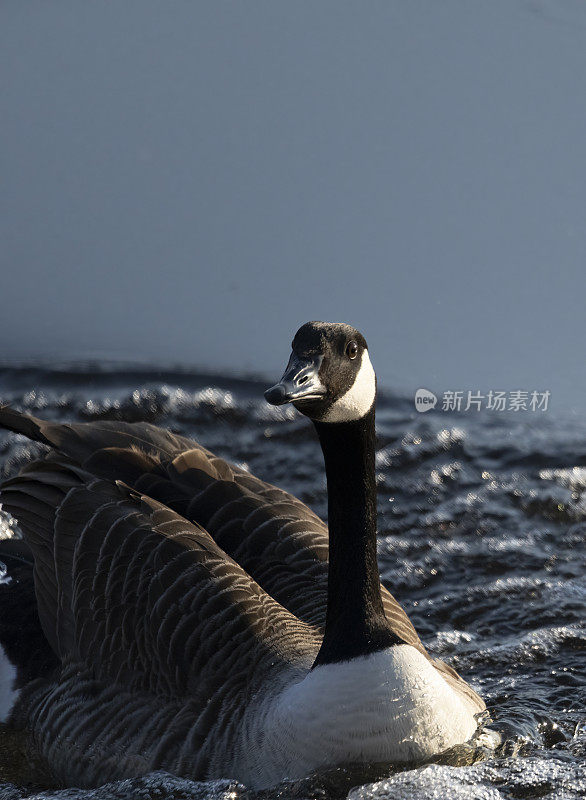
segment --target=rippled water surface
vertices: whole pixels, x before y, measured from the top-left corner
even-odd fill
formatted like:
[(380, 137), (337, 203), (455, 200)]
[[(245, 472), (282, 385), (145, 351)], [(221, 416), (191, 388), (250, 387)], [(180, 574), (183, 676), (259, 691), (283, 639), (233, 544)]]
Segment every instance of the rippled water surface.
[[(15, 800), (25, 797), (77, 797), (93, 800), (120, 798), (333, 798), (374, 799), (390, 798), (576, 798), (586, 796), (585, 561), (586, 505), (586, 417), (557, 415), (555, 411), (506, 413), (415, 413), (411, 399), (385, 393), (378, 402), (379, 553), (382, 579), (405, 606), (429, 650), (455, 666), (483, 696), (506, 742), (498, 755), (466, 766), (433, 765), (395, 774), (381, 765), (360, 773), (344, 768), (255, 794), (233, 781), (196, 783), (159, 773), (86, 792), (74, 790), (67, 793), (0, 784), (0, 799)], [(327, 512), (322, 457), (311, 424), (291, 409), (272, 409), (262, 399), (264, 384), (183, 373), (110, 369), (105, 365), (77, 370), (9, 369), (0, 370), (0, 400), (55, 420), (125, 419), (150, 421), (197, 438), (212, 450), (296, 494), (322, 516)], [(0, 471), (9, 475), (39, 451), (22, 437), (0, 433)], [(15, 522), (0, 510), (0, 536), (11, 535)]]

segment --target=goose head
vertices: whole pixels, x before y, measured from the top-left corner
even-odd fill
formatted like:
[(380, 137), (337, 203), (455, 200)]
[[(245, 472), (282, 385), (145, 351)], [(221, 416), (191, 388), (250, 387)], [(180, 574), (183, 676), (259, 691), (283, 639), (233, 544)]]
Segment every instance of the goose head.
[(376, 377), (369, 358), (366, 340), (360, 332), (351, 326), (343, 323), (308, 322), (297, 331), (292, 343), (292, 353), (281, 380), (265, 392), (265, 399), (272, 405), (291, 403), (302, 413), (315, 421), (333, 423), (354, 421), (366, 415), (373, 406), (376, 394)]

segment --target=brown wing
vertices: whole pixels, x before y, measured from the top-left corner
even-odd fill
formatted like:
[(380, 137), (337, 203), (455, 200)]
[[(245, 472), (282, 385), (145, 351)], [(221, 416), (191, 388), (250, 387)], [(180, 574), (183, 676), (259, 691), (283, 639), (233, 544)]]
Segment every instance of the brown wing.
[(29, 465), (19, 476), (3, 484), (1, 502), (19, 521), (34, 554), (37, 599), (43, 631), (64, 665), (58, 683), (29, 689), (27, 721), (34, 720), (35, 735), (59, 776), (82, 785), (164, 766), (179, 774), (206, 775), (208, 757), (231, 747), (231, 738), (252, 696), (292, 670), (303, 675), (310, 666), (320, 646), (321, 635), (274, 600), (202, 529), (163, 505), (120, 484), (116, 485), (98, 479), (63, 458)]
[(319, 645), (319, 635), (271, 598), (204, 530), (158, 502), (119, 483), (114, 485), (94, 476), (62, 459), (32, 464), (2, 486), (2, 505), (18, 518), (34, 556), (39, 610), (44, 632), (63, 662), (74, 660), (91, 663), (99, 677), (133, 682), (162, 694), (196, 694), (198, 682), (214, 683), (208, 656), (245, 635), (247, 649), (256, 648), (254, 663), (259, 666), (260, 650), (270, 651), (270, 657), (293, 662)]
[[(327, 527), (306, 505), (287, 492), (257, 478), (216, 456), (193, 440), (172, 434), (148, 423), (100, 422), (65, 424), (48, 422), (24, 415), (5, 407), (0, 410), (0, 425), (17, 431), (57, 449), (68, 456), (89, 472), (110, 481), (121, 480), (138, 491), (163, 503), (204, 528), (222, 549), (232, 557), (272, 597), (305, 622), (324, 627), (326, 606), (328, 542)], [(383, 601), (387, 618), (394, 632), (404, 641), (425, 652), (417, 634), (406, 614), (389, 592), (383, 588)]]

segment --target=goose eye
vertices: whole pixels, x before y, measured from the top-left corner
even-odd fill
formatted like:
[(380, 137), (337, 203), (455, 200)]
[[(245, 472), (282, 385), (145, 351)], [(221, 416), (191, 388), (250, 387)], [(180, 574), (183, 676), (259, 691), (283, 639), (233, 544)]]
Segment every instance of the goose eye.
[(351, 359), (355, 359), (358, 353), (358, 344), (354, 341), (350, 341), (346, 347), (346, 352), (347, 356)]

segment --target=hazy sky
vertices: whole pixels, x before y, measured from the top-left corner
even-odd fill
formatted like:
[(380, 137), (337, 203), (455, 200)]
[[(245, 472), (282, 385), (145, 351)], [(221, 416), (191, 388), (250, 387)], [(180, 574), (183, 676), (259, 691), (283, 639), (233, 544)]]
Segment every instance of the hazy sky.
[(2, 0), (0, 7), (0, 271), (0, 358), (101, 356), (180, 362), (218, 369), (280, 374), (294, 330), (307, 319), (345, 320), (363, 329), (384, 386), (450, 389), (551, 389), (553, 402), (586, 407), (586, 367), (584, 363), (586, 264), (586, 3), (581, 0), (285, 0), (231, 2), (186, 0)]

